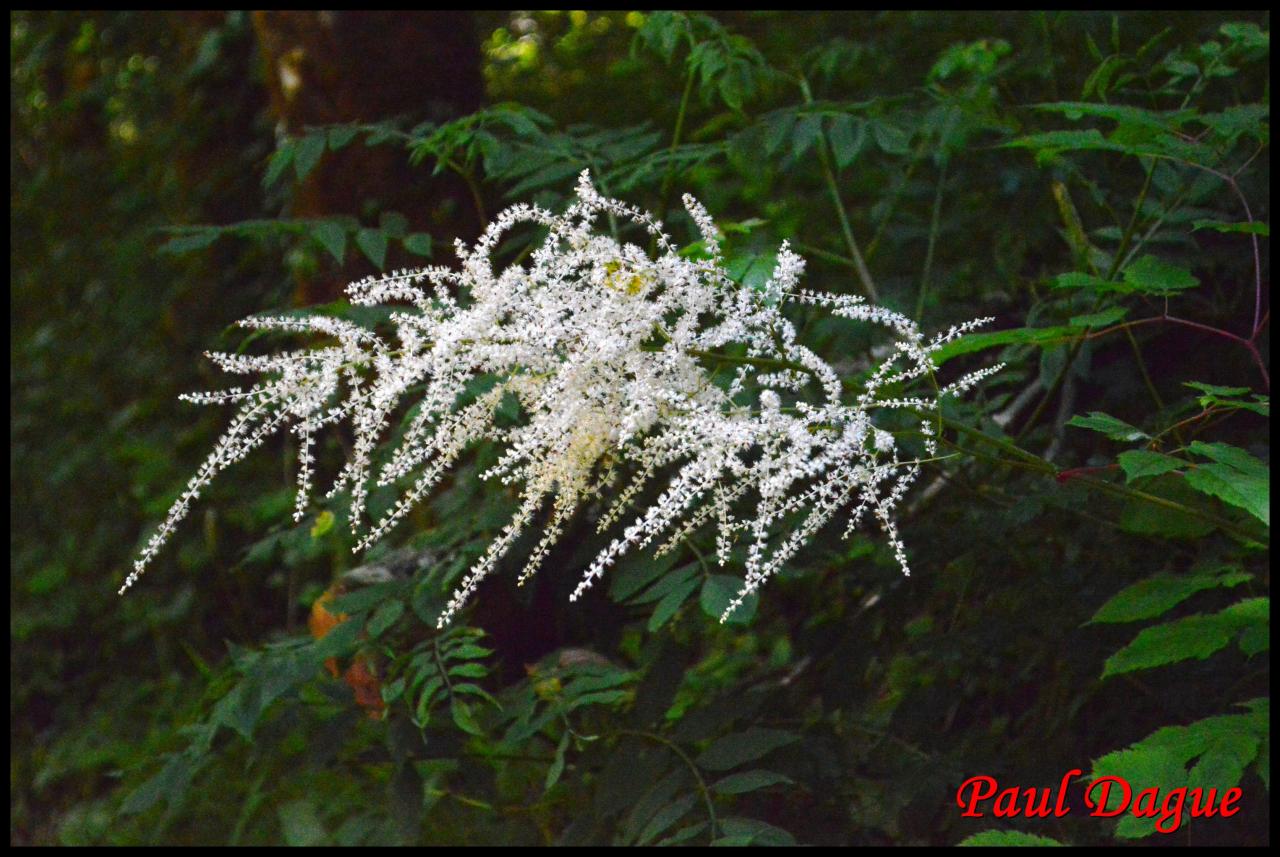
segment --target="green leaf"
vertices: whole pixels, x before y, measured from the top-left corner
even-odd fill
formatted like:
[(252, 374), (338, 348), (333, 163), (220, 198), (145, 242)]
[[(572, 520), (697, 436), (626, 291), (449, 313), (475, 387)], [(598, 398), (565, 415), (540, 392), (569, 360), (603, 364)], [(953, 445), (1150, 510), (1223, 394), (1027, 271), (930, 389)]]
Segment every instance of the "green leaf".
[(269, 187), (276, 183), (284, 172), (293, 162), (295, 150), (292, 141), (286, 141), (272, 155), (263, 179), (263, 187)]
[[(700, 599), (700, 603), (704, 613), (718, 620), (745, 584), (741, 578), (727, 575), (712, 575), (707, 578), (702, 588)], [(743, 603), (725, 619), (727, 624), (747, 624), (755, 616), (759, 600), (758, 592), (754, 592), (743, 599)]]
[(1269, 598), (1253, 598), (1233, 605), (1216, 614), (1197, 614), (1145, 629), (1136, 636), (1133, 641), (1107, 660), (1102, 677), (1161, 666), (1190, 659), (1204, 659), (1228, 645), (1234, 635), (1247, 626), (1267, 618)]
[(397, 700), (403, 695), (407, 682), (405, 677), (401, 677), (385, 685), (381, 689), (381, 697), (384, 703), (389, 705)]
[[(1117, 524), (1125, 531), (1143, 535), (1167, 538), (1193, 539), (1202, 537), (1213, 530), (1214, 524), (1203, 517), (1176, 509), (1155, 505), (1135, 497), (1124, 505)], [(1142, 489), (1145, 493), (1175, 502), (1190, 509), (1196, 509), (1200, 504), (1200, 495), (1188, 485), (1181, 475), (1172, 473), (1149, 477)]]
[(426, 233), (419, 232), (409, 234), (404, 238), (402, 243), (405, 250), (410, 253), (421, 256), (430, 257), (432, 253), (432, 237)]
[(325, 221), (314, 225), (311, 234), (336, 260), (340, 264), (344, 262), (346, 243), (346, 233), (340, 225), (332, 221)]
[[(1231, 387), (1209, 384), (1204, 382), (1188, 381), (1183, 385), (1199, 390), (1207, 396), (1217, 398), (1234, 398), (1249, 394), (1250, 388), (1246, 387)], [(1202, 398), (1200, 404), (1207, 407), (1208, 403)]]
[(1100, 328), (1113, 324), (1123, 318), (1128, 313), (1125, 307), (1113, 306), (1099, 312), (1071, 317), (1069, 323), (1072, 327), (1093, 328)]
[[(650, 583), (670, 570), (675, 563), (678, 555), (676, 551), (670, 551), (660, 557), (655, 557), (645, 553), (636, 553), (630, 554), (618, 564), (610, 579), (609, 595), (616, 602), (624, 602)], [(687, 566), (682, 572), (692, 570)]]
[(323, 842), (327, 835), (312, 803), (304, 799), (282, 804), (277, 810), (285, 843), (290, 846), (297, 847), (315, 846)]
[(384, 265), (388, 241), (387, 237), (381, 230), (369, 228), (361, 228), (356, 236), (356, 242), (360, 249), (375, 267), (381, 270)]
[(699, 584), (699, 579), (695, 576), (672, 589), (659, 601), (650, 618), (647, 627), (651, 633), (657, 630), (669, 620), (681, 607)]
[(553, 761), (547, 772), (544, 785), (544, 793), (549, 791), (558, 781), (564, 770), (566, 762), (566, 754), (570, 739), (570, 733), (567, 728), (562, 734), (556, 749)]
[(203, 249), (211, 245), (222, 234), (222, 230), (215, 228), (202, 228), (198, 231), (191, 231), (180, 234), (174, 235), (163, 245), (159, 248), (159, 252), (176, 255)]
[(945, 344), (932, 355), (935, 365), (939, 367), (952, 358), (966, 354), (999, 346), (1024, 344), (1045, 347), (1064, 343), (1082, 332), (1080, 328), (1063, 326), (1044, 328), (1019, 328), (994, 332), (969, 334)]
[(174, 806), (186, 793), (194, 776), (202, 765), (202, 760), (193, 759), (192, 750), (184, 752), (172, 754), (159, 772), (143, 783), (126, 797), (119, 810), (121, 815), (136, 814), (146, 811), (162, 800), (169, 806)]
[(460, 664), (449, 669), (448, 673), (451, 678), (483, 678), (489, 674), (489, 670), (484, 664), (473, 661)]
[(1065, 846), (1062, 842), (1046, 837), (1015, 831), (990, 830), (974, 834), (959, 842), (958, 846), (1001, 847), (1050, 846)]
[(348, 125), (331, 128), (328, 132), (328, 146), (331, 151), (339, 150), (349, 144), (354, 138), (359, 131), (359, 127)]
[(1216, 572), (1204, 572), (1185, 575), (1159, 574), (1125, 588), (1102, 605), (1089, 622), (1094, 623), (1118, 623), (1138, 621), (1158, 616), (1200, 591), (1221, 587), (1231, 588), (1251, 579), (1251, 575), (1237, 569), (1227, 568)]
[(1216, 497), (1229, 504), (1245, 510), (1269, 527), (1269, 473), (1258, 474), (1246, 472), (1234, 466), (1223, 464), (1201, 464), (1186, 472), (1186, 481), (1190, 486), (1203, 493)]
[(468, 705), (456, 697), (451, 702), (451, 712), (454, 723), (462, 730), (474, 736), (483, 736), (484, 732), (477, 723)]
[(758, 769), (729, 775), (713, 784), (710, 789), (721, 794), (739, 794), (757, 790), (778, 784), (790, 784), (794, 781), (782, 774), (762, 769)]
[(877, 145), (887, 154), (901, 155), (910, 154), (910, 134), (897, 127), (882, 121), (872, 122), (872, 132)]
[(799, 739), (798, 735), (788, 731), (762, 728), (751, 728), (744, 731), (731, 734), (716, 741), (696, 759), (699, 766), (712, 771), (728, 770), (741, 764), (758, 759), (781, 747), (794, 742)]
[(298, 182), (302, 182), (317, 165), (324, 153), (327, 143), (327, 136), (322, 133), (313, 133), (299, 140), (296, 145), (296, 152), (293, 162)]
[(324, 510), (317, 518), (310, 531), (310, 535), (312, 539), (318, 539), (333, 529), (336, 520), (333, 512), (329, 510)]
[(1189, 452), (1202, 456), (1237, 470), (1246, 475), (1261, 479), (1269, 479), (1269, 466), (1244, 450), (1224, 443), (1207, 443), (1194, 440), (1188, 447)]
[(866, 134), (866, 124), (845, 113), (831, 118), (829, 122), (829, 138), (838, 169), (844, 169), (855, 161), (865, 142)]
[(1269, 237), (1269, 224), (1255, 221), (1249, 222), (1227, 222), (1201, 219), (1193, 222), (1193, 231), (1205, 228), (1212, 229), (1221, 233), (1235, 233), (1250, 234)]
[(820, 139), (822, 132), (822, 118), (817, 115), (802, 115), (793, 127), (791, 140), (792, 146), (792, 158), (799, 159)]
[(754, 819), (732, 816), (721, 819), (719, 825), (725, 836), (711, 844), (714, 845), (753, 845), (783, 847), (790, 847), (796, 845), (796, 840), (790, 833), (766, 822)]
[(408, 229), (408, 220), (404, 215), (397, 212), (383, 212), (380, 216), (380, 230), (390, 239), (402, 239), (406, 236)]
[(668, 829), (687, 813), (697, 803), (698, 795), (694, 793), (684, 796), (663, 807), (655, 813), (645, 826), (636, 840), (637, 845), (646, 845), (659, 835)]
[(1186, 289), (1193, 288), (1199, 284), (1199, 280), (1185, 269), (1162, 261), (1156, 257), (1148, 254), (1131, 263), (1124, 271), (1122, 279), (1136, 291), (1159, 295), (1175, 294)]
[(1132, 450), (1121, 453), (1118, 457), (1118, 461), (1126, 476), (1126, 482), (1131, 482), (1140, 478), (1154, 476), (1182, 469), (1188, 466), (1188, 462), (1164, 454), (1145, 450)]
[(1230, 788), (1238, 786), (1248, 765), (1256, 758), (1260, 741), (1257, 735), (1223, 732), (1215, 737), (1190, 773), (1188, 784), (1189, 788), (1216, 789), (1220, 795)]
[(1111, 439), (1119, 441), (1132, 442), (1150, 438), (1147, 434), (1125, 422), (1102, 412), (1095, 411), (1086, 416), (1073, 416), (1066, 425), (1088, 429), (1102, 433)]
[(388, 600), (381, 605), (370, 619), (367, 626), (367, 632), (372, 639), (376, 639), (395, 624), (403, 613), (405, 608), (404, 602), (399, 600)]
[(1095, 275), (1082, 272), (1068, 272), (1055, 276), (1051, 281), (1051, 285), (1055, 288), (1081, 288), (1101, 293), (1112, 292), (1128, 292), (1132, 290), (1124, 283), (1109, 281)]

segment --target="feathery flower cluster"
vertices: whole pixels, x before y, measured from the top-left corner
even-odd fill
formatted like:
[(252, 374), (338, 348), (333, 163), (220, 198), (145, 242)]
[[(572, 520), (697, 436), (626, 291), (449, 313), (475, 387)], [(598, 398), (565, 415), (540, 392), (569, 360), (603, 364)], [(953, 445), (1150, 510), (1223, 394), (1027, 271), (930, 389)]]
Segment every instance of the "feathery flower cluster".
[[(458, 243), (459, 270), (435, 267), (362, 280), (347, 288), (353, 304), (408, 303), (390, 315), (397, 343), (355, 324), (328, 316), (249, 318), (242, 327), (325, 335), (337, 344), (267, 356), (209, 354), (227, 372), (266, 376), (256, 387), (185, 396), (195, 403), (235, 403), (239, 408), (229, 427), (146, 545), (120, 592), (133, 584), (213, 477), (281, 428), (295, 433), (300, 447), (296, 519), (305, 515), (314, 476), (314, 438), (326, 426), (349, 421), (355, 442), (327, 497), (349, 489), (351, 523), (361, 551), (380, 539), (431, 491), (470, 445), (488, 440), (503, 451), (484, 476), (519, 488), (519, 509), (465, 576), (438, 622), (447, 624), (522, 533), (535, 528), (543, 535), (526, 559), (521, 582), (535, 572), (576, 511), (597, 498), (609, 504), (598, 525), (602, 532), (628, 512), (654, 482), (657, 495), (592, 562), (571, 598), (575, 600), (626, 552), (663, 539), (658, 552), (672, 549), (702, 525), (715, 525), (718, 560), (723, 566), (735, 541), (746, 545), (745, 582), (722, 621), (830, 520), (843, 512), (847, 534), (869, 514), (877, 520), (905, 573), (909, 567), (893, 514), (918, 472), (919, 461), (902, 455), (893, 435), (873, 422), (881, 410), (917, 411), (926, 456), (937, 454), (932, 418), (942, 397), (966, 391), (995, 369), (974, 372), (929, 395), (888, 397), (885, 390), (934, 376), (931, 353), (988, 319), (971, 321), (927, 340), (909, 318), (849, 295), (818, 294), (798, 288), (805, 262), (783, 242), (773, 275), (762, 290), (739, 286), (726, 275), (715, 225), (705, 209), (689, 195), (683, 200), (705, 243), (706, 258), (682, 256), (651, 215), (598, 193), (584, 171), (574, 201), (561, 216), (523, 203), (504, 210), (473, 247)], [(846, 404), (842, 380), (828, 363), (802, 344), (782, 311), (787, 304), (817, 305), (843, 317), (884, 326), (896, 336), (892, 351)], [(491, 256), (503, 235), (520, 223), (540, 224), (548, 233), (526, 262), (495, 270)], [(595, 229), (600, 216), (637, 223), (658, 248), (657, 257)], [(398, 502), (377, 521), (364, 522), (370, 484), (402, 488)], [(394, 416), (413, 408), (398, 443), (387, 442)], [(496, 419), (501, 404), (518, 403), (519, 420)], [(713, 370), (725, 365), (737, 371), (718, 382)]]

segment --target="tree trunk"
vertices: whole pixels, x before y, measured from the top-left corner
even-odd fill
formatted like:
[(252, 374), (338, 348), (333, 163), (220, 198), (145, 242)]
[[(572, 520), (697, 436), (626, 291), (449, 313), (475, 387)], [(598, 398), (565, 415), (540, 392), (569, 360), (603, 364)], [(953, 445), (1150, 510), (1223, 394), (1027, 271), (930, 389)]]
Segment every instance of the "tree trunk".
[[(470, 12), (343, 12), (277, 11), (252, 13), (272, 108), (282, 134), (296, 135), (313, 126), (405, 118), (411, 125), (423, 120), (442, 121), (479, 109), (484, 97), (480, 45)], [(367, 147), (357, 142), (339, 151), (328, 152), (294, 194), (289, 215), (299, 218), (349, 215), (375, 226), (379, 211), (397, 211), (408, 217), (412, 230), (429, 231), (439, 244), (476, 234), (481, 225), (464, 184), (450, 173), (431, 177), (429, 168), (411, 168), (405, 150), (392, 146)], [(351, 253), (340, 275), (300, 284), (299, 302), (313, 303), (336, 299), (346, 281), (369, 273), (368, 262)], [(388, 265), (399, 262), (389, 254)]]

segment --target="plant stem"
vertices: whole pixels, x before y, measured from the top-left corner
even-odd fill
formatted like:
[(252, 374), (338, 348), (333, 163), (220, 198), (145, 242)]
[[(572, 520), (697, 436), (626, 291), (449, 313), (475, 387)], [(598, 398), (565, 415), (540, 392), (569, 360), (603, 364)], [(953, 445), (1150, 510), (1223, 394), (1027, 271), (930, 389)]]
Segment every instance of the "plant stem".
[[(817, 150), (825, 182), (836, 209), (842, 232), (864, 292), (871, 301), (878, 302), (878, 294), (869, 270), (866, 265), (856, 240), (853, 235), (845, 207), (840, 197), (838, 185), (831, 163), (825, 130), (820, 130), (818, 138)], [(806, 79), (802, 76), (799, 81), (806, 105), (813, 105), (813, 99)]]
[(940, 222), (940, 214), (943, 192), (947, 171), (948, 162), (945, 158), (941, 166), (932, 208), (930, 229), (920, 286), (915, 309), (914, 317), (918, 322), (922, 317), (929, 280), (934, 257)]
[(674, 154), (678, 147), (682, 134), (688, 107), (695, 81), (692, 66), (686, 76), (686, 82), (679, 106), (671, 143), (668, 149), (668, 163), (661, 191), (660, 202), (657, 214), (658, 218), (664, 219), (670, 202), (671, 187), (674, 177), (672, 172), (674, 160)]
[(682, 749), (672, 741), (654, 733), (640, 730), (622, 729), (616, 734), (638, 737), (660, 744), (675, 753), (685, 764), (693, 775), (706, 805), (710, 827), (710, 838), (713, 842), (717, 837), (717, 829), (718, 823), (713, 803), (707, 786), (696, 765)]

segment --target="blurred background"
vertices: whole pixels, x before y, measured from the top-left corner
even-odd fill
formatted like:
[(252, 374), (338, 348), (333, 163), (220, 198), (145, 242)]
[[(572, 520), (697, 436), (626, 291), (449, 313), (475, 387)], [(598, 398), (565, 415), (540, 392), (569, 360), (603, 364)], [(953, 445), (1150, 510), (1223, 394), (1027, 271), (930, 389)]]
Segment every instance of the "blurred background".
[[(1071, 416), (1103, 410), (1159, 439), (1170, 425), (1269, 459), (1267, 303), (1270, 233), (1238, 222), (1269, 223), (1269, 15), (1258, 13), (988, 14), (723, 12), (713, 16), (569, 11), (556, 13), (11, 12), (11, 843), (587, 843), (681, 841), (952, 844), (977, 831), (1010, 826), (1084, 845), (1111, 841), (1115, 823), (1077, 816), (1041, 825), (958, 818), (954, 786), (974, 773), (1039, 787), (1168, 725), (1259, 710), (1269, 691), (1269, 651), (1234, 636), (1154, 670), (1099, 678), (1138, 626), (1083, 626), (1110, 597), (1156, 574), (1194, 581), (1164, 608), (1211, 615), (1269, 591), (1268, 530), (1235, 494), (1194, 492), (1169, 473), (1137, 486), (1172, 509), (1054, 474), (1067, 467), (1125, 489), (1116, 436), (1068, 426)], [(467, 623), (486, 634), (483, 688), (502, 702), (427, 728), (412, 658), (433, 625), (420, 615), (494, 533), (509, 498), (466, 471), (392, 541), (459, 561), (411, 582), (381, 631), (375, 719), (321, 669), (251, 699), (245, 683), (307, 633), (316, 600), (355, 560), (332, 512), (291, 524), (293, 450), (281, 440), (221, 477), (134, 592), (115, 594), (140, 547), (218, 435), (225, 414), (177, 402), (177, 394), (225, 384), (201, 353), (242, 343), (234, 321), (269, 309), (340, 304), (344, 284), (379, 270), (452, 262), (452, 249), (514, 200), (561, 206), (584, 167), (612, 194), (667, 218), (680, 242), (694, 235), (677, 200), (693, 192), (726, 230), (733, 275), (748, 284), (764, 278), (784, 237), (809, 259), (809, 288), (875, 295), (934, 330), (982, 314), (1008, 334), (957, 359), (1010, 367), (952, 418), (1033, 453), (1034, 466), (976, 442), (966, 463), (927, 471), (904, 515), (915, 575), (904, 581), (875, 533), (842, 542), (831, 532), (765, 593), (747, 625), (715, 624), (716, 577), (704, 567), (672, 605), (661, 590), (637, 608), (635, 591), (672, 567), (632, 569), (638, 587), (571, 607), (564, 597), (590, 554), (586, 527), (529, 588), (488, 583)], [(1261, 844), (1268, 836), (1269, 740), (1234, 725), (1215, 754), (1165, 759), (1148, 774), (1181, 783), (1207, 758), (1246, 789), (1241, 816), (1179, 831), (1177, 843)], [(1085, 342), (1082, 314), (1103, 314), (1098, 326), (1162, 313), (1159, 287), (1065, 292), (1053, 278), (1076, 270), (1106, 281), (1132, 244), (1196, 275), (1175, 312), (1240, 338), (1158, 323)], [(715, 768), (706, 742), (738, 736), (780, 773), (709, 791), (675, 753)], [(585, 659), (618, 667), (617, 694), (557, 709), (566, 719), (518, 721), (572, 684), (560, 673)], [(801, 337), (849, 372), (873, 341), (867, 332), (814, 315)], [(620, 791), (622, 756), (672, 782), (663, 795)], [(1173, 152), (1130, 107), (1190, 123)], [(1213, 146), (1211, 170), (1189, 167), (1200, 145)], [(1072, 111), (1035, 109), (1046, 101), (1090, 104)], [(1111, 148), (1077, 136), (1102, 127)]]

